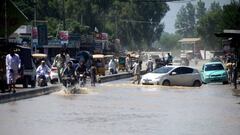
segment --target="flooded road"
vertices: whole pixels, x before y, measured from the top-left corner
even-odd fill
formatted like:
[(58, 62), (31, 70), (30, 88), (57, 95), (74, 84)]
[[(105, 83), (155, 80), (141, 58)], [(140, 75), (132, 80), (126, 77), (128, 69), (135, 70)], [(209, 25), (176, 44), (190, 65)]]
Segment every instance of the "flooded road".
[(233, 96), (229, 86), (218, 84), (204, 85), (200, 88), (182, 87), (141, 86), (130, 84), (128, 80), (123, 80), (102, 84), (90, 89), (85, 89), (85, 94), (71, 95), (65, 95), (60, 92), (49, 95), (3, 104), (0, 105), (0, 127), (1, 135), (80, 135), (240, 135), (240, 99)]

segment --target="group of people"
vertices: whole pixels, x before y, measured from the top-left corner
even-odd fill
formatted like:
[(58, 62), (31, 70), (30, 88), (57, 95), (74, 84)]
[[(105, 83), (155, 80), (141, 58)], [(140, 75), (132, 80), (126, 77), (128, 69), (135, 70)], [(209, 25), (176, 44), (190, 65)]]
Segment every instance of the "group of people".
[[(83, 79), (84, 82), (86, 82), (86, 78), (88, 74), (89, 75), (91, 79), (91, 85), (94, 86), (95, 86), (96, 78), (96, 67), (94, 63), (93, 62), (89, 68), (89, 69), (85, 66), (84, 61), (80, 61), (77, 67), (74, 67), (72, 62), (70, 61), (70, 57), (66, 50), (62, 50), (60, 54), (56, 55), (55, 60), (54, 58), (53, 66), (56, 66), (58, 70), (59, 81), (63, 83), (64, 86), (66, 86), (70, 78), (71, 84), (74, 84), (77, 80), (82, 79)], [(81, 79), (80, 76), (80, 75), (82, 75)]]

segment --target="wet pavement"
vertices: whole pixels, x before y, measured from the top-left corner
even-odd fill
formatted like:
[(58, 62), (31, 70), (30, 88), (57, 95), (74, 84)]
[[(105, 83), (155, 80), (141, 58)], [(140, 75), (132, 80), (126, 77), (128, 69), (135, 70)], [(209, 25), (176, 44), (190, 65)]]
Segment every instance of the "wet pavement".
[(78, 134), (83, 135), (160, 135), (240, 135), (240, 99), (232, 95), (232, 91), (229, 89), (229, 85), (215, 84), (204, 85), (200, 88), (184, 87), (143, 86), (131, 84), (127, 78), (126, 80), (116, 81), (97, 85), (97, 87), (84, 88), (81, 92), (85, 94), (66, 95), (62, 91), (48, 95), (35, 98), (12, 102), (0, 105), (0, 130), (2, 135), (31, 135), (74, 135)]

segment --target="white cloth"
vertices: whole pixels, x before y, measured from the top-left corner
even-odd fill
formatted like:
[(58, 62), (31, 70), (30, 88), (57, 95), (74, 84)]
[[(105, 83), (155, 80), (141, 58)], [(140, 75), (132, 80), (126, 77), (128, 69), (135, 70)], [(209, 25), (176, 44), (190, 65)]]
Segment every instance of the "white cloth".
[(147, 65), (147, 70), (151, 72), (152, 70), (153, 72), (153, 61), (152, 60), (148, 60)]
[(116, 71), (116, 62), (114, 60), (110, 60), (109, 65), (109, 70), (112, 69), (115, 71)]
[(140, 74), (140, 67), (139, 63), (135, 62), (133, 65), (133, 73), (134, 75), (139, 74)]
[(37, 80), (39, 76), (42, 75), (44, 75), (47, 79), (49, 76), (50, 68), (46, 65), (42, 66), (41, 64), (37, 69), (36, 71), (37, 75), (36, 74)]
[[(6, 57), (6, 72), (7, 82), (8, 84), (15, 83), (16, 83), (16, 79), (18, 78), (18, 69), (22, 68), (21, 67), (21, 61), (18, 54), (14, 54), (12, 57), (9, 53)], [(10, 72), (11, 69), (14, 72)]]

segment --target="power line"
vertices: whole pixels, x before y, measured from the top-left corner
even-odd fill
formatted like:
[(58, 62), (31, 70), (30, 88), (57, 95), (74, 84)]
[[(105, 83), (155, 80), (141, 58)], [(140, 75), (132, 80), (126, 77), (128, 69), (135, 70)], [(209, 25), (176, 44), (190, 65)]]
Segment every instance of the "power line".
[(152, 24), (160, 24), (160, 22), (157, 22), (145, 21), (131, 20), (124, 19), (120, 19), (120, 21), (128, 23), (131, 22), (135, 23), (139, 23)]

